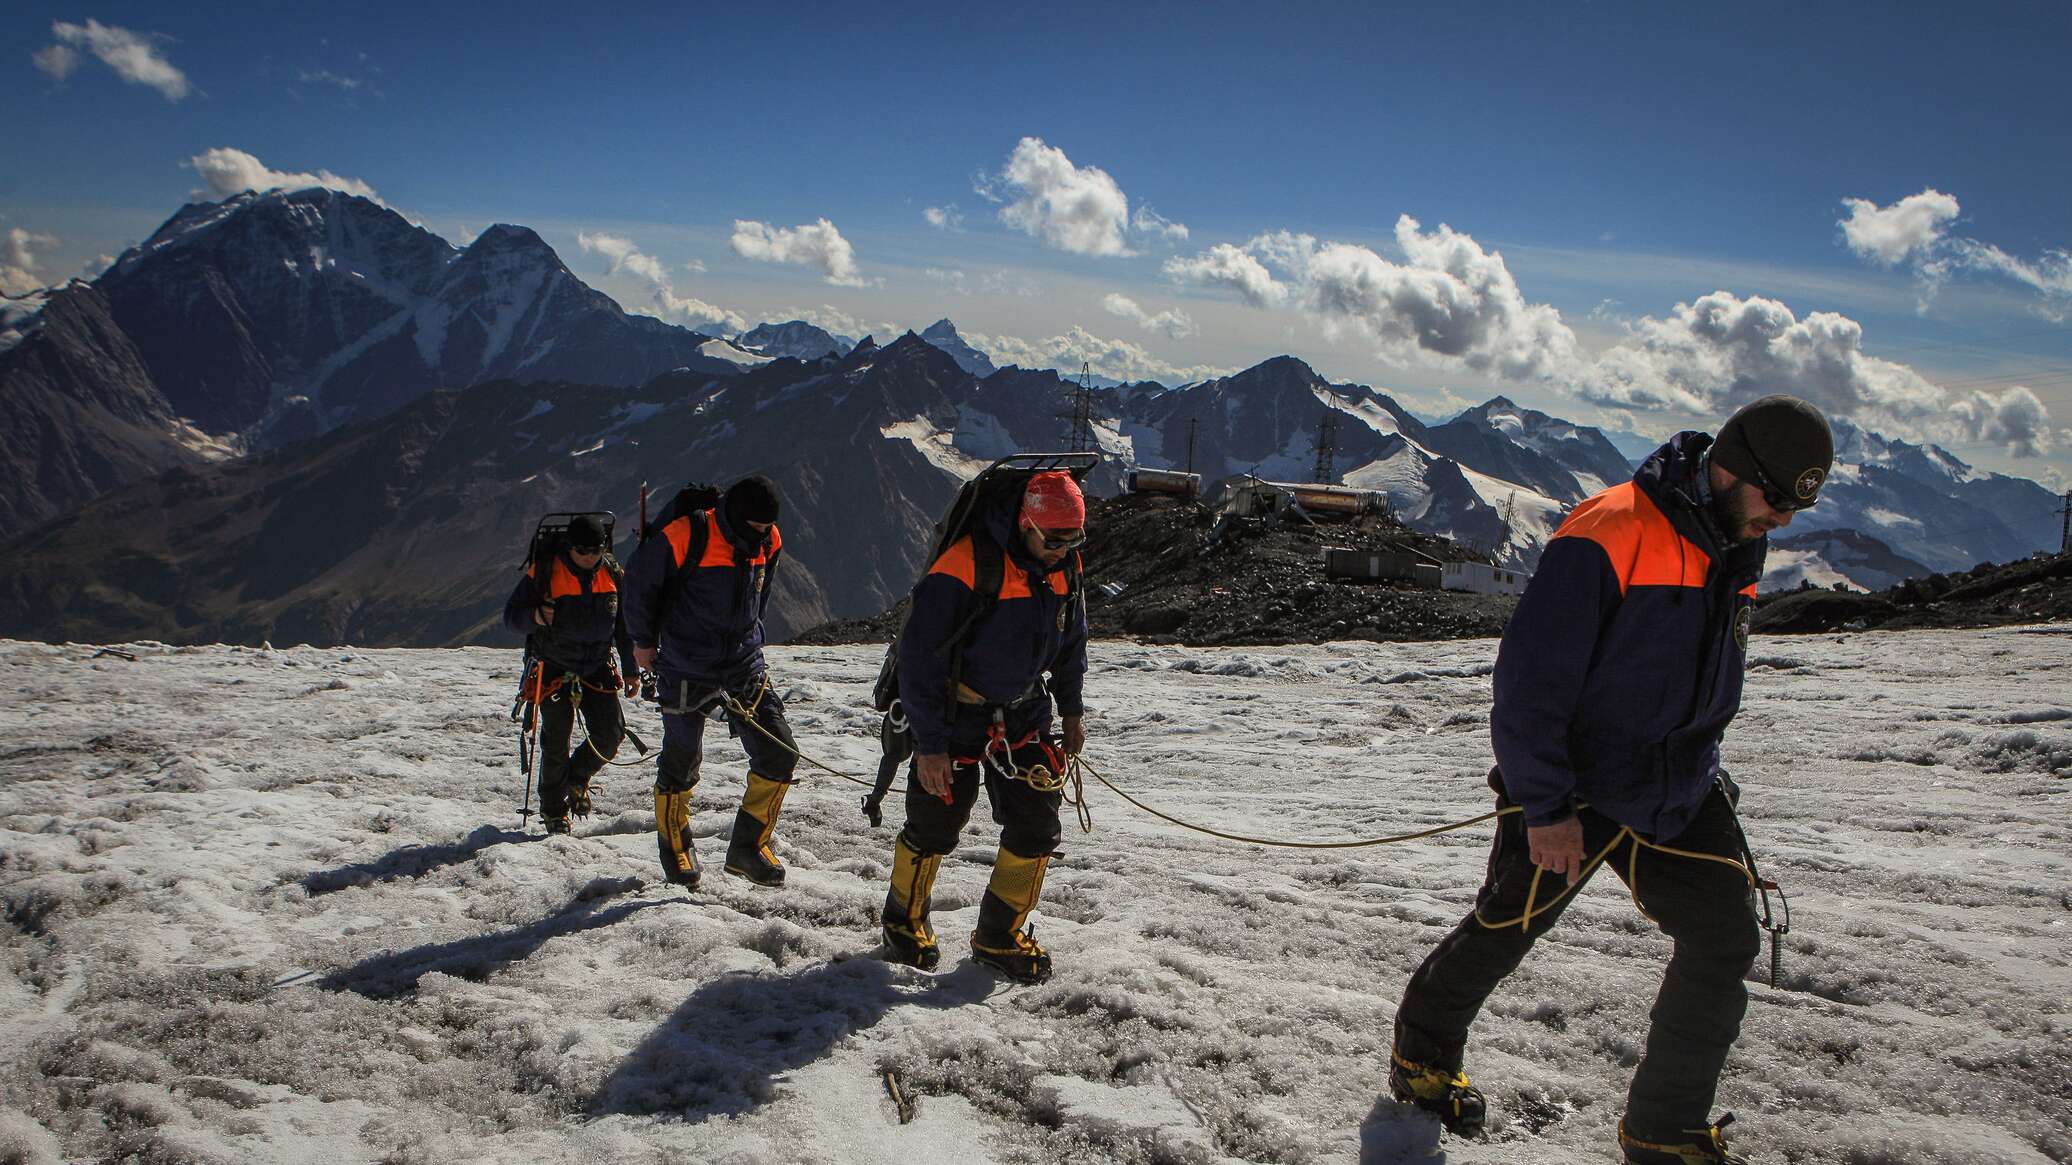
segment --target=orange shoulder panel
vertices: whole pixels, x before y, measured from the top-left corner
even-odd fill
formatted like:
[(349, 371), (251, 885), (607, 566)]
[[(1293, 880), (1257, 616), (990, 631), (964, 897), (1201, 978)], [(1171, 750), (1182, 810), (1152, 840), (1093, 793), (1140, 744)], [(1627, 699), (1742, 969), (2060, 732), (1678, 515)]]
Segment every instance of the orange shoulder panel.
[(691, 514), (675, 518), (665, 527), (663, 532), (671, 547), (674, 564), (680, 568), (685, 565), (684, 561), (689, 547)]
[(735, 559), (732, 545), (719, 529), (716, 511), (710, 510), (704, 512), (707, 525), (707, 536), (704, 551), (698, 566), (703, 567), (725, 567), (734, 565)]
[(782, 548), (782, 538), (778, 526), (773, 523), (768, 536), (769, 541), (768, 554), (773, 556)]
[(1604, 491), (1583, 502), (1556, 531), (1555, 536), (1588, 538), (1604, 549), (1624, 594), (1634, 585), (1703, 587), (1710, 556), (1679, 533), (1650, 497), (1631, 481)]
[(617, 584), (610, 570), (601, 563), (593, 573), (591, 585), (593, 594), (613, 593), (617, 592)]
[(971, 537), (967, 535), (954, 542), (930, 567), (929, 574), (946, 574), (956, 579), (968, 589), (975, 589), (975, 558)]
[(999, 600), (1032, 598), (1032, 591), (1026, 572), (1010, 563), (1004, 563)]

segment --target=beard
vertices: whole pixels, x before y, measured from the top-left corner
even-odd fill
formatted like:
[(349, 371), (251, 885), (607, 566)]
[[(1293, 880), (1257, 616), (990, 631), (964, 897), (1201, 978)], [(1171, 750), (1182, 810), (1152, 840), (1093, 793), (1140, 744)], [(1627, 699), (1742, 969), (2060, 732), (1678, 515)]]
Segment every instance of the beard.
[(1712, 501), (1712, 515), (1730, 546), (1742, 545), (1765, 535), (1776, 523), (1758, 523), (1752, 488), (1741, 483), (1728, 489), (1715, 492)]

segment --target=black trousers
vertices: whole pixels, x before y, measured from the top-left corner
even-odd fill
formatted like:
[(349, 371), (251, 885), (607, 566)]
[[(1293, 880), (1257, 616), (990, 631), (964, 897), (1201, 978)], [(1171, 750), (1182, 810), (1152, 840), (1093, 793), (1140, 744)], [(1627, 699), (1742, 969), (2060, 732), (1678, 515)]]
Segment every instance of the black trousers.
[[(777, 781), (790, 783), (797, 763), (794, 741), (780, 696), (757, 676), (730, 693), (734, 701), (745, 706), (754, 701), (745, 719), (721, 703), (731, 734), (738, 738), (747, 754), (750, 771)], [(665, 712), (663, 742), (657, 765), (657, 792), (682, 792), (693, 788), (699, 779), (706, 717), (702, 711), (679, 713)], [(665, 678), (660, 691), (663, 704), (670, 705), (687, 693), (691, 705), (704, 706), (703, 693), (716, 700), (721, 689)]]
[[(1626, 1113), (1631, 1128), (1661, 1132), (1706, 1126), (1720, 1074), (1747, 1007), (1745, 978), (1760, 950), (1760, 936), (1747, 878), (1741, 870), (1741, 840), (1727, 796), (1715, 788), (1683, 834), (1659, 843), (1669, 848), (1731, 859), (1735, 864), (1667, 853), (1626, 836), (1604, 860), (1631, 889), (1638, 904), (1675, 944), (1654, 1005), (1644, 1054), (1631, 1082)], [(1554, 925), (1573, 895), (1519, 927), (1534, 877), (1523, 816), (1512, 813), (1501, 820), (1475, 908), (1429, 955), (1407, 986), (1396, 1020), (1395, 1050), (1406, 1059), (1459, 1071), (1470, 1024), (1492, 992), (1518, 966), (1536, 939)], [(1595, 855), (1621, 833), (1618, 823), (1586, 809), (1581, 810), (1586, 858)], [(1560, 875), (1542, 874), (1538, 882), (1535, 913), (1567, 885)]]
[[(623, 716), (616, 690), (602, 692), (584, 688), (581, 692), (581, 712), (588, 729), (588, 745), (571, 748), (576, 711), (572, 697), (577, 684), (569, 680), (540, 704), (539, 779), (542, 814), (552, 818), (567, 813), (567, 789), (572, 785), (584, 787), (618, 750), (624, 734)], [(603, 675), (599, 682), (609, 682), (609, 672)]]
[[(1062, 836), (1060, 821), (1061, 792), (1041, 793), (1023, 781), (1003, 777), (990, 766), (956, 762), (954, 758), (980, 755), (986, 745), (990, 712), (978, 705), (959, 705), (948, 736), (948, 751), (952, 758), (952, 800), (948, 803), (924, 790), (911, 768), (907, 776), (905, 844), (922, 856), (947, 854), (955, 848), (972, 812), (981, 784), (986, 790), (994, 822), (1001, 827), (1000, 846), (1018, 856), (1032, 859), (1054, 853)], [(1050, 730), (1051, 706), (1046, 698), (1009, 713), (1006, 728), (1011, 740), (1040, 729), (1045, 740), (1057, 743)], [(1025, 765), (1039, 759), (1033, 743), (1017, 754), (1016, 759)]]

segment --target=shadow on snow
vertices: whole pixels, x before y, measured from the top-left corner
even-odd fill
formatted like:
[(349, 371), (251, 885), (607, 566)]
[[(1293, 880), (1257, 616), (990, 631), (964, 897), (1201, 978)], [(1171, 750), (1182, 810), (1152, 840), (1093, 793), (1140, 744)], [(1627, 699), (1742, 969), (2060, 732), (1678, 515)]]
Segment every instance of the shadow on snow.
[(404, 846), (370, 863), (358, 863), (308, 874), (301, 881), (311, 897), (357, 886), (417, 877), (436, 869), (468, 861), (491, 845), (529, 840), (532, 834), (485, 825), (475, 829), (459, 842)]
[(734, 973), (699, 987), (664, 1023), (641, 1042), (603, 1084), (590, 1106), (593, 1115), (624, 1114), (674, 1115), (690, 1122), (745, 1113), (775, 1098), (787, 1073), (819, 1060), (848, 1036), (872, 1027), (896, 1005), (948, 1009), (977, 1003), (995, 989), (997, 980), (985, 970), (969, 962), (939, 976), (925, 977), (870, 956), (816, 963), (793, 975)]
[(316, 986), (333, 991), (349, 991), (372, 998), (387, 998), (411, 993), (425, 974), (440, 973), (479, 982), (501, 968), (519, 962), (553, 938), (609, 926), (640, 909), (667, 904), (664, 900), (641, 900), (605, 907), (604, 900), (618, 893), (639, 888), (639, 879), (600, 879), (584, 889), (570, 905), (542, 920), (513, 929), (386, 953), (322, 976)]

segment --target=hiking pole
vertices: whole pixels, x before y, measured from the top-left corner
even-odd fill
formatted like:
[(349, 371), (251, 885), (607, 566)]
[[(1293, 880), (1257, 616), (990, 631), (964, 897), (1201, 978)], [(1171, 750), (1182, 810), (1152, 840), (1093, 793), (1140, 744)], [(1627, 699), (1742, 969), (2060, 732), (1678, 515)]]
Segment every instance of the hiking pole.
[(524, 777), (524, 797), (521, 809), (521, 832), (528, 830), (531, 813), (530, 801), (533, 773), (533, 761), (536, 750), (532, 745), (537, 728), (536, 717), (537, 705), (529, 701), (525, 703), (520, 738), (521, 767)]

